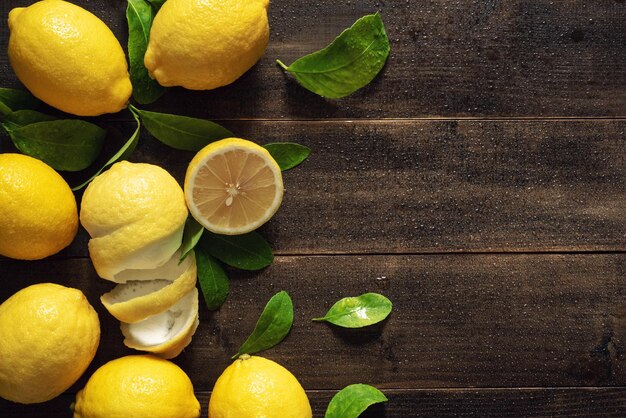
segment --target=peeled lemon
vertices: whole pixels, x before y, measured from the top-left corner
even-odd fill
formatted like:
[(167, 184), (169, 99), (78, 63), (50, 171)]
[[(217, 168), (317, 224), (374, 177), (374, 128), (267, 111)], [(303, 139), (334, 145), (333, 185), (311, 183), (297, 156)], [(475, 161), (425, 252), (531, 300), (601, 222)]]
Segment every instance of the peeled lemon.
[(209, 404), (209, 418), (256, 418), (260, 417), (269, 418), (312, 418), (311, 406), (304, 390), (296, 378), (285, 368), (277, 363), (261, 357), (244, 354), (226, 369), (218, 379), (213, 389)]
[(152, 76), (163, 86), (180, 86), (194, 90), (209, 90), (232, 83), (253, 66), (263, 56), (269, 37), (269, 27), (267, 13), (269, 0), (168, 0), (163, 5), (153, 21), (149, 42), (144, 61), (146, 67)]
[(63, 178), (49, 166), (37, 159), (25, 155), (8, 153), (0, 155), (0, 255), (18, 259), (31, 260), (44, 258), (60, 251), (72, 242), (78, 230), (78, 218), (76, 200), (70, 188)]
[(126, 106), (132, 91), (126, 60), (122, 47), (109, 28), (97, 17), (79, 6), (60, 0), (43, 0), (24, 8), (16, 8), (10, 11), (8, 21), (10, 32), (8, 51), (10, 62), (20, 81), (37, 97), (48, 104), (63, 111), (82, 116), (94, 116), (106, 113), (118, 112)]
[(197, 153), (188, 166), (184, 186), (185, 199), (193, 217), (207, 229), (218, 234), (233, 235), (247, 233), (259, 227), (269, 220), (279, 208), (283, 197), (283, 185), (280, 167), (266, 149), (250, 141), (237, 138), (229, 138), (211, 143)]
[(81, 206), (80, 220), (91, 237), (88, 245), (91, 259), (100, 277), (119, 283), (115, 288), (101, 297), (101, 301), (107, 310), (120, 321), (125, 344), (131, 348), (154, 353), (164, 358), (176, 357), (189, 343), (198, 326), (198, 293), (196, 289), (197, 271), (195, 256), (192, 250), (181, 263), (180, 249), (184, 227), (188, 213), (181, 187), (167, 171), (155, 165), (138, 163), (119, 162), (92, 181), (85, 191)]
[(110, 169), (94, 179), (85, 190), (81, 204), (80, 221), (91, 236), (88, 246), (91, 259), (99, 276), (115, 282), (125, 282), (133, 277), (133, 272), (153, 269), (161, 266), (170, 260), (181, 244), (184, 226), (188, 213), (181, 187), (167, 171), (155, 165), (122, 161), (113, 165)]
[(83, 389), (78, 392), (74, 408), (74, 418), (116, 418), (120, 417), (151, 418), (196, 418), (200, 416), (200, 405), (194, 394), (192, 382), (182, 369), (173, 363), (150, 355), (133, 355), (110, 361), (94, 372)]
[(50, 283), (43, 283), (30, 286), (19, 291), (0, 305), (0, 378), (0, 397), (16, 402), (27, 404), (45, 402), (59, 395), (75, 383), (84, 372), (93, 359), (99, 344), (100, 334), (100, 326), (98, 316), (81, 291)]

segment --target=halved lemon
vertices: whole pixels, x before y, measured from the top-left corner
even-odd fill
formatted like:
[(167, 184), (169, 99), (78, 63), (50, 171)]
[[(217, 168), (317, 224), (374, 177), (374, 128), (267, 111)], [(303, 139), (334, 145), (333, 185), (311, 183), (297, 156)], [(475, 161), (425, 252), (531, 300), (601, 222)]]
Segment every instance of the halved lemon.
[(266, 149), (250, 141), (238, 138), (227, 138), (210, 144), (197, 153), (189, 165), (185, 176), (184, 192), (187, 205), (193, 217), (208, 230), (218, 234), (231, 235), (243, 234), (255, 230), (269, 220), (278, 209), (282, 201), (283, 193), (282, 173), (279, 166)]

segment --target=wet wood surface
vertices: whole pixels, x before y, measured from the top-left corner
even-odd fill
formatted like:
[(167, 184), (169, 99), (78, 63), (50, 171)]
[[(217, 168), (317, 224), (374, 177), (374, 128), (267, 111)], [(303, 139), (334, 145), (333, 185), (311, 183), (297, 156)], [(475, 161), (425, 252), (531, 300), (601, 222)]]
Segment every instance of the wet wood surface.
[[(280, 290), (288, 290), (295, 304), (295, 325), (284, 343), (262, 354), (290, 368), (307, 390), (316, 417), (322, 417), (332, 394), (350, 383), (368, 383), (383, 390), (390, 402), (370, 409), (363, 417), (626, 417), (626, 79), (626, 4), (623, 0), (577, 1), (466, 1), (458, 0), (347, 2), (275, 0), (270, 7), (271, 41), (263, 60), (234, 84), (208, 93), (172, 89), (149, 109), (218, 120), (240, 136), (261, 143), (291, 141), (310, 146), (313, 155), (301, 166), (284, 174), (286, 195), (279, 213), (260, 230), (277, 252), (274, 264), (258, 274), (231, 270), (231, 292), (223, 308), (212, 313), (201, 307), (199, 328), (191, 345), (175, 360), (191, 377), (205, 416), (211, 388), (231, 356), (248, 335), (268, 298)], [(98, 312), (102, 323), (102, 339), (96, 358), (84, 376), (62, 396), (45, 404), (25, 406), (0, 400), (0, 417), (70, 417), (69, 405), (90, 374), (107, 361), (133, 352), (123, 346), (118, 324), (103, 308), (98, 297), (113, 286), (97, 277), (86, 252), (87, 234), (82, 229), (72, 246), (55, 256), (35, 263), (0, 259), (0, 302), (29, 284), (50, 281), (82, 289)], [(326, 101), (301, 88), (274, 64), (277, 58), (287, 62), (320, 48), (361, 15), (380, 10), (393, 48), (385, 70), (371, 85), (340, 101)], [(325, 312), (337, 299), (370, 291), (383, 293), (394, 302), (394, 312), (383, 324), (350, 332), (309, 320)], [(181, 182), (192, 153), (172, 151), (145, 134), (131, 160), (162, 165)], [(127, 38), (123, 0), (75, 1), (105, 20), (124, 45)], [(127, 112), (96, 120), (112, 132), (132, 130)], [(0, 56), (0, 87), (19, 87), (4, 52)], [(11, 0), (0, 4), (0, 15), (6, 16), (10, 9), (33, 1)], [(9, 32), (5, 23), (0, 24), (0, 49), (6, 50)], [(1, 137), (0, 152), (13, 151), (8, 139)], [(106, 150), (114, 153), (114, 136)]]

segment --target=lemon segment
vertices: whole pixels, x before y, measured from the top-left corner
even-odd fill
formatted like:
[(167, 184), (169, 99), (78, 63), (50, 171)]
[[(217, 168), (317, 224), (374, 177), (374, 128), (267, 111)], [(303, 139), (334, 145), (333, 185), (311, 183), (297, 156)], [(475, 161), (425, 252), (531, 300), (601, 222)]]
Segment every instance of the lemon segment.
[(0, 155), (0, 255), (18, 259), (29, 260), (42, 259), (60, 251), (72, 242), (78, 230), (78, 216), (75, 198), (70, 188), (62, 177), (49, 166), (37, 159), (25, 155), (8, 153)]
[(71, 3), (59, 0), (46, 0), (37, 2), (25, 8), (16, 8), (10, 11), (8, 20), (10, 32), (8, 51), (10, 62), (18, 78), (34, 95), (46, 103), (63, 111), (82, 116), (94, 116), (106, 113), (116, 113), (126, 106), (132, 91), (126, 60), (122, 47), (109, 28), (96, 16), (84, 9)]
[(184, 188), (185, 199), (193, 217), (208, 230), (218, 234), (233, 235), (246, 233), (256, 229), (269, 220), (279, 208), (283, 197), (283, 185), (280, 167), (266, 149), (250, 141), (237, 138), (228, 138), (210, 144), (197, 153), (190, 163), (186, 173)]
[(130, 324), (126, 323), (121, 323), (121, 330), (125, 338), (124, 343), (127, 347), (143, 351), (147, 351), (166, 359), (177, 357), (190, 342), (199, 324), (198, 315), (198, 290), (194, 287), (190, 292), (165, 311), (139, 322)]
[(12, 401), (27, 404), (45, 402), (59, 395), (75, 383), (88, 367), (95, 355), (100, 339), (100, 324), (97, 314), (80, 290), (49, 283), (43, 283), (30, 286), (17, 292), (0, 305), (0, 378), (0, 397)]
[(269, 0), (168, 0), (161, 8), (154, 20), (151, 28), (149, 42), (145, 56), (144, 63), (151, 76), (164, 86), (179, 86), (194, 90), (209, 90), (232, 83), (253, 66), (263, 55), (269, 39), (269, 27), (267, 13)]
[(209, 418), (256, 418), (260, 417), (269, 418), (312, 418), (311, 406), (304, 390), (294, 375), (281, 365), (265, 358), (245, 354), (240, 357), (223, 372), (216, 382), (209, 401)]
[(195, 396), (192, 383), (183, 370), (173, 363), (150, 355), (132, 355), (113, 360), (100, 367), (90, 378), (83, 389), (77, 393), (73, 418), (124, 418), (128, 417), (173, 418), (198, 418), (200, 414), (200, 404)]
[(112, 291), (105, 294), (100, 298), (105, 307), (114, 317), (123, 322), (132, 323), (141, 321), (151, 316), (162, 312), (168, 309), (194, 288), (196, 283), (197, 271), (194, 252), (190, 253), (180, 265), (179, 262), (180, 252), (176, 252), (165, 265), (153, 270), (137, 270), (135, 279), (122, 284), (118, 284)]

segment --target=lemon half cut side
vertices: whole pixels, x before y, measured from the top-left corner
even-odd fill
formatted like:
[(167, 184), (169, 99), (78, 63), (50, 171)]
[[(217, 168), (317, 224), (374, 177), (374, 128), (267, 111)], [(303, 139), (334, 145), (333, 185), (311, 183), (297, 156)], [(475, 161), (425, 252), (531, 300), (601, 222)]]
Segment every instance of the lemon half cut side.
[(192, 216), (209, 231), (220, 234), (229, 235), (243, 234), (255, 230), (269, 220), (279, 208), (283, 197), (283, 185), (280, 167), (266, 149), (250, 141), (238, 138), (227, 138), (210, 144), (197, 153), (191, 162), (186, 173), (184, 188), (186, 202)]

